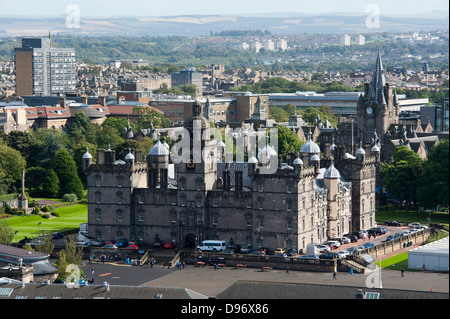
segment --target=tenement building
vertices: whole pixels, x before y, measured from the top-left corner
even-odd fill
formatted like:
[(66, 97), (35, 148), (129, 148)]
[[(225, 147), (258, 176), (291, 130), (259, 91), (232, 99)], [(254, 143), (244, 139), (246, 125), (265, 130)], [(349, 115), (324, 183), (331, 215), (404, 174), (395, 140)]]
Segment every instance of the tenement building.
[[(260, 143), (258, 152), (248, 155), (248, 161), (225, 163), (223, 143), (211, 138), (209, 122), (203, 115), (202, 104), (196, 100), (192, 108), (192, 115), (185, 123), (185, 132), (191, 141), (189, 157), (186, 161), (174, 161), (179, 150), (169, 150), (168, 145), (159, 139), (144, 158), (141, 153), (130, 150), (124, 159), (116, 159), (114, 150), (98, 150), (97, 162), (93, 164), (91, 155), (87, 150), (83, 157), (84, 169), (87, 175), (89, 235), (98, 239), (113, 240), (123, 238), (150, 245), (155, 239), (173, 241), (180, 247), (192, 247), (201, 240), (216, 239), (237, 244), (274, 249), (278, 247), (305, 249), (308, 243), (320, 243), (363, 228), (367, 229), (375, 225), (374, 195), (375, 169), (379, 159), (380, 151), (378, 147), (373, 147), (370, 157), (362, 150), (355, 156), (350, 155), (334, 144), (325, 152), (311, 139), (311, 134), (298, 152), (287, 154), (285, 164), (267, 138), (265, 143)], [(193, 139), (197, 133), (204, 137), (198, 146)], [(200, 161), (195, 152), (203, 152)], [(330, 156), (321, 158), (321, 152)]]

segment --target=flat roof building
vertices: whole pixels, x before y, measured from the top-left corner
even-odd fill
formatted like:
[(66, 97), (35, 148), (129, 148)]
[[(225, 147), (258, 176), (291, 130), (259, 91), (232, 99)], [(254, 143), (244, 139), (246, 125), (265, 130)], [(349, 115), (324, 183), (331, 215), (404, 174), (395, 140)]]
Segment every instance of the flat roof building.
[(58, 95), (75, 92), (76, 79), (75, 66), (76, 68), (75, 55), (75, 49), (71, 48), (56, 48), (52, 47), (50, 38), (22, 38), (22, 48), (14, 48), (16, 71), (16, 92), (18, 96), (27, 95), (38, 95), (42, 96), (51, 95)]

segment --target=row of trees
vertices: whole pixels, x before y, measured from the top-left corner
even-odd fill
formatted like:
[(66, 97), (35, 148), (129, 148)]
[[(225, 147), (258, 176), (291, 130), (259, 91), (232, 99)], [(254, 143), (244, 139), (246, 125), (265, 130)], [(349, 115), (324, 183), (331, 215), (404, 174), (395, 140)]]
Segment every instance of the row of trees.
[(438, 206), (449, 206), (449, 140), (442, 140), (439, 144), (431, 148), (427, 159), (423, 160), (413, 151), (404, 146), (397, 147), (393, 154), (391, 162), (387, 163), (382, 163), (380, 169), (382, 176), (383, 183), (391, 197), (401, 201), (416, 203), (421, 207), (429, 209), (434, 209)]
[[(126, 118), (107, 118), (102, 125), (94, 124), (83, 112), (76, 112), (68, 133), (58, 130), (42, 128), (30, 132), (13, 131), (8, 134), (0, 133), (0, 195), (19, 192), (20, 186), (21, 170), (26, 168), (26, 187), (31, 195), (50, 197), (61, 197), (65, 194), (74, 194), (79, 198), (83, 198), (86, 177), (83, 171), (82, 157), (87, 147), (95, 160), (97, 149), (102, 148), (115, 150), (118, 159), (123, 158), (130, 147), (147, 153), (155, 141), (147, 137), (139, 141), (133, 140), (123, 140), (122, 135), (128, 123)], [(129, 122), (135, 134), (139, 127), (148, 128), (152, 122), (155, 127), (166, 126), (172, 124), (159, 113), (151, 109), (138, 108), (136, 111), (139, 125)]]

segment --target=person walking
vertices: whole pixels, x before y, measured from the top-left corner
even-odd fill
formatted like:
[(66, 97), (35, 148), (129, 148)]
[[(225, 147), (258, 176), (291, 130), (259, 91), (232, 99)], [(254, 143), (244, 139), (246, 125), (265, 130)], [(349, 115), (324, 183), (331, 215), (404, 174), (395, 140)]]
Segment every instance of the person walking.
[(289, 274), (289, 266), (287, 266), (286, 269), (286, 273)]
[(401, 271), (401, 276), (404, 277), (404, 270), (402, 267), (400, 271)]
[(335, 270), (333, 273), (333, 280), (337, 280), (336, 275), (337, 275)]

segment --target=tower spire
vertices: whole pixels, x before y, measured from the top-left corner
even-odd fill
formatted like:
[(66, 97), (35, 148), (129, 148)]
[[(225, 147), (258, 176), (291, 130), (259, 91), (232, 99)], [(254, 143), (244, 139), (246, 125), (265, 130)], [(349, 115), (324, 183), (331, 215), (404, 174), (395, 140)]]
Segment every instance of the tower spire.
[(372, 74), (372, 78), (370, 83), (369, 100), (378, 103), (385, 100), (384, 87), (386, 83), (385, 72), (383, 68), (380, 50), (380, 45), (378, 42), (378, 49), (376, 63), (375, 68)]

